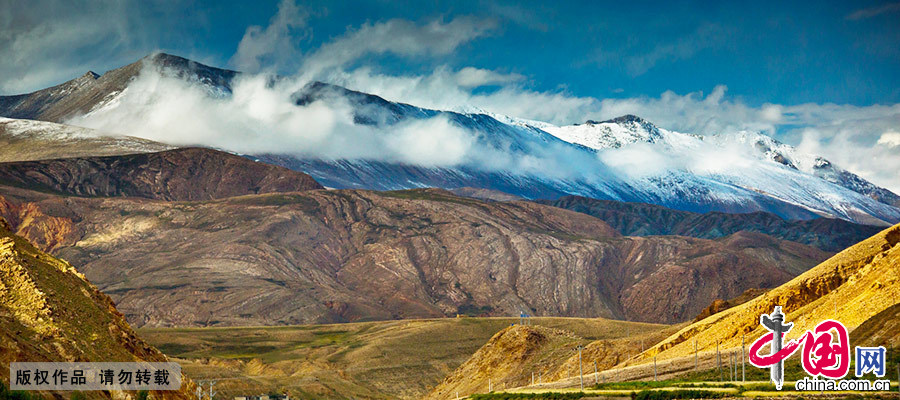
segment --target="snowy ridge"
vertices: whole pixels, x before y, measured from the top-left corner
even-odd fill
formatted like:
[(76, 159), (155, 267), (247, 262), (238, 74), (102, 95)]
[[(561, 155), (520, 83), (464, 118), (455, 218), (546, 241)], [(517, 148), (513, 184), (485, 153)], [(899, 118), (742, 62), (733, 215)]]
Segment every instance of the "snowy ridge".
[[(629, 152), (641, 153), (642, 157), (660, 159), (665, 166), (662, 170), (650, 171), (638, 162), (618, 164), (623, 175), (628, 176), (630, 171), (645, 171), (626, 181), (641, 192), (641, 197), (652, 198), (662, 203), (674, 201), (675, 197), (690, 196), (689, 192), (694, 191), (693, 197), (722, 200), (728, 203), (740, 203), (749, 191), (811, 211), (818, 215), (878, 224), (896, 222), (898, 209), (874, 200), (865, 193), (843, 185), (843, 181), (825, 179), (821, 176), (824, 167), (831, 167), (834, 174), (853, 175), (834, 167), (822, 157), (799, 152), (794, 148), (763, 134), (755, 132), (701, 136), (676, 132), (658, 128), (637, 117), (625, 116), (614, 120), (561, 127), (544, 127), (545, 131), (571, 143), (583, 145), (598, 151), (600, 158), (614, 165), (622, 158), (629, 158)], [(876, 215), (873, 220), (864, 215)]]
[[(317, 102), (351, 108), (353, 124), (374, 127), (388, 134), (396, 127), (410, 126), (409, 122), (440, 118), (470, 134), (473, 144), (462, 158), (441, 167), (405, 164), (394, 158), (318, 158), (318, 154), (302, 154), (287, 148), (277, 154), (247, 154), (252, 158), (309, 173), (323, 185), (334, 188), (397, 189), (425, 187), (452, 189), (467, 187), (497, 190), (526, 198), (553, 198), (570, 194), (602, 199), (651, 203), (685, 211), (770, 212), (787, 219), (809, 219), (824, 215), (867, 224), (885, 225), (900, 222), (900, 197), (844, 170), (821, 157), (799, 152), (793, 147), (756, 132), (725, 133), (703, 136), (660, 128), (638, 116), (628, 115), (605, 121), (562, 126), (493, 113), (467, 106), (455, 111), (427, 109), (320, 82), (312, 82), (291, 96), (291, 101), (299, 108)], [(205, 96), (215, 99), (229, 98), (237, 72), (210, 67), (171, 55), (155, 54), (141, 61), (154, 64), (163, 75), (201, 84)], [(163, 96), (164, 86), (146, 85), (110, 88), (89, 110), (87, 118), (93, 113), (114, 111), (120, 98), (131, 90), (150, 90), (149, 96)], [(30, 134), (65, 139), (98, 133), (35, 125)], [(121, 147), (149, 148), (137, 138), (119, 139)], [(75, 87), (88, 84), (97, 77), (90, 74), (66, 84)], [(3, 121), (9, 136), (25, 133), (8, 120)], [(428, 124), (421, 124), (421, 135), (429, 135)]]

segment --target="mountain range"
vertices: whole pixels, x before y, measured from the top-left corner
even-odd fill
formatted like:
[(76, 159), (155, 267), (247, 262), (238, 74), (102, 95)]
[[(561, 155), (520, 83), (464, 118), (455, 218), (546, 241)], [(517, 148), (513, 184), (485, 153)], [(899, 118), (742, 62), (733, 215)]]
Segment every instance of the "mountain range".
[(13, 230), (52, 247), (55, 254), (80, 266), (80, 271), (116, 300), (119, 308), (135, 326), (281, 324), (468, 315), (508, 315), (526, 311), (536, 315), (603, 316), (643, 321), (678, 321), (691, 318), (716, 298), (731, 298), (752, 287), (774, 287), (809, 268), (830, 254), (818, 249), (756, 233), (742, 232), (714, 240), (674, 236), (624, 237), (602, 221), (588, 215), (530, 202), (485, 202), (434, 189), (378, 193), (358, 190), (328, 190), (246, 195), (213, 200), (185, 202), (131, 197), (81, 197), (0, 185), (0, 214), (13, 216)]
[[(277, 153), (263, 151), (245, 156), (307, 173), (328, 188), (391, 190), (423, 187), (492, 189), (531, 199), (553, 199), (569, 194), (599, 199), (648, 203), (691, 212), (715, 211), (737, 213), (765, 211), (787, 219), (811, 219), (824, 216), (873, 225), (888, 225), (900, 221), (899, 196), (831, 163), (822, 157), (804, 154), (759, 132), (743, 132), (704, 136), (665, 130), (637, 116), (625, 116), (607, 121), (561, 126), (487, 113), (468, 113), (427, 109), (320, 82), (306, 82), (290, 96), (298, 110), (311, 105), (349, 106), (356, 126), (389, 130), (413, 122), (440, 119), (472, 136), (473, 144), (467, 157), (447, 165), (425, 165), (372, 154), (355, 157), (325, 157), (287, 147)], [(204, 65), (172, 55), (157, 53), (124, 67), (100, 75), (89, 73), (60, 85), (28, 94), (0, 97), (0, 116), (56, 122), (88, 123), (94, 118), (115, 116), (123, 111), (122, 98), (138, 89), (128, 86), (141, 74), (155, 74), (199, 87), (204, 95), (214, 99), (228, 99), (245, 74)], [(270, 77), (266, 87), (279, 88), (293, 81), (283, 77)]]

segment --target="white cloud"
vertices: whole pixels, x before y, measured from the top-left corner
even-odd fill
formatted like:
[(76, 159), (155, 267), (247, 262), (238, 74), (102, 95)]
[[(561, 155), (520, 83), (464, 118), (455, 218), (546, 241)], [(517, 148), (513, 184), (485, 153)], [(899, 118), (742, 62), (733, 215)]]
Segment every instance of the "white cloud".
[[(716, 86), (711, 92), (678, 93), (667, 91), (656, 97), (604, 99), (574, 95), (563, 90), (538, 91), (528, 87), (527, 76), (469, 66), (455, 67), (441, 65), (422, 75), (392, 75), (381, 72), (366, 63), (367, 56), (389, 54), (409, 58), (446, 56), (468, 42), (494, 33), (498, 22), (469, 16), (421, 23), (398, 19), (364, 24), (301, 56), (294, 42), (303, 35), (307, 14), (290, 0), (284, 0), (267, 27), (250, 27), (231, 62), (252, 71), (300, 60), (299, 77), (273, 88), (265, 88), (263, 76), (250, 75), (236, 83), (234, 97), (228, 101), (204, 99), (196, 88), (175, 86), (172, 82), (144, 75), (129, 88), (122, 110), (82, 118), (81, 123), (120, 132), (125, 126), (148, 137), (177, 143), (191, 141), (246, 152), (274, 152), (285, 151), (329, 157), (374, 158), (443, 166), (479, 160), (493, 168), (518, 168), (552, 161), (562, 169), (577, 169), (547, 153), (533, 160), (508, 160), (495, 154), (484, 156), (472, 143), (470, 133), (439, 120), (396, 126), (392, 134), (352, 124), (351, 110), (338, 104), (313, 104), (298, 108), (288, 101), (290, 94), (310, 79), (323, 80), (398, 101), (435, 109), (475, 109), (558, 124), (580, 123), (588, 119), (603, 120), (626, 114), (640, 115), (664, 128), (707, 135), (745, 130), (765, 132), (807, 151), (821, 155), (875, 183), (900, 192), (900, 180), (894, 135), (900, 128), (900, 105), (877, 105), (862, 107), (832, 104), (750, 105), (728, 95), (725, 85)], [(1, 29), (3, 53), (15, 56), (0, 58), (0, 70), (22, 78), (4, 81), (6, 87), (48, 80), (55, 70), (25, 72), (25, 61), (33, 57), (53, 58), (49, 54), (73, 43), (61, 32), (80, 32), (88, 44), (115, 35), (114, 43), (127, 43), (128, 28), (102, 28), (73, 17), (68, 28), (30, 24), (24, 19), (0, 16), (4, 28), (15, 23), (27, 28)], [(669, 45), (661, 45), (631, 62), (636, 73), (662, 61), (689, 57), (698, 51), (718, 44), (724, 29), (710, 25)], [(163, 102), (151, 92), (154, 86), (177, 95)], [(430, 131), (431, 135), (416, 135), (415, 130)], [(60, 75), (79, 75), (63, 69)]]
[(134, 50), (144, 40), (133, 28), (140, 23), (129, 11), (133, 5), (130, 1), (104, 1), (88, 5), (78, 2), (44, 0), (21, 4), (14, 2), (0, 2), (0, 55), (0, 93), (9, 94), (26, 92), (62, 82), (85, 73), (91, 67), (96, 68), (96, 59), (102, 59), (106, 62), (131, 62), (143, 55)]
[(306, 11), (297, 6), (293, 0), (282, 0), (279, 4), (277, 13), (270, 21), (268, 27), (252, 26), (248, 27), (238, 45), (237, 51), (229, 62), (239, 70), (252, 73), (259, 72), (264, 67), (279, 69), (295, 66), (301, 52), (295, 43), (307, 33), (299, 31), (306, 26), (309, 15)]
[(490, 70), (471, 67), (464, 67), (455, 73), (455, 79), (457, 84), (462, 87), (473, 88), (485, 86), (506, 84), (523, 80), (525, 77), (518, 74), (505, 74)]
[(290, 97), (301, 82), (287, 81), (271, 86), (269, 76), (244, 74), (233, 83), (233, 95), (225, 98), (209, 96), (208, 87), (196, 82), (191, 83), (162, 72), (154, 66), (146, 64), (141, 73), (114, 102), (84, 115), (73, 118), (68, 123), (110, 132), (127, 132), (132, 135), (179, 145), (206, 145), (248, 154), (261, 153), (292, 154), (334, 159), (370, 159), (428, 166), (453, 166), (469, 161), (476, 153), (473, 149), (475, 139), (471, 131), (451, 124), (443, 115), (427, 119), (404, 121), (389, 127), (355, 125), (351, 106), (340, 101), (318, 101), (298, 107)]
[(439, 19), (420, 25), (408, 20), (396, 19), (370, 24), (364, 24), (356, 30), (352, 30), (322, 46), (306, 58), (300, 72), (309, 77), (316, 77), (320, 72), (343, 67), (367, 55), (380, 55), (388, 53), (406, 57), (419, 56), (439, 56), (449, 54), (462, 44), (486, 35), (497, 27), (495, 20), (464, 16), (454, 18), (449, 23)]
[(889, 131), (882, 134), (878, 139), (877, 144), (884, 145), (891, 148), (896, 147), (900, 147), (900, 132), (893, 131)]

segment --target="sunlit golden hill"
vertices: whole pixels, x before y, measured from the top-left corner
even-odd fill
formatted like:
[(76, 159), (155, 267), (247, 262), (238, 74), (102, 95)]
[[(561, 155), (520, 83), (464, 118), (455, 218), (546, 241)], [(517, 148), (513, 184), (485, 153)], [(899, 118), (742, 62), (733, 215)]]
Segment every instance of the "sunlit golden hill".
[(788, 339), (797, 338), (824, 319), (835, 319), (844, 323), (851, 331), (900, 301), (900, 225), (895, 225), (841, 252), (788, 282), (751, 301), (710, 316), (685, 328), (661, 342), (643, 354), (643, 359), (648, 360), (657, 353), (660, 360), (693, 354), (695, 340), (700, 352), (714, 350), (718, 342), (722, 348), (740, 347), (743, 335), (748, 345), (766, 332), (759, 324), (760, 314), (772, 312), (774, 306), (782, 306), (786, 316), (786, 321), (795, 323), (793, 329), (786, 335)]

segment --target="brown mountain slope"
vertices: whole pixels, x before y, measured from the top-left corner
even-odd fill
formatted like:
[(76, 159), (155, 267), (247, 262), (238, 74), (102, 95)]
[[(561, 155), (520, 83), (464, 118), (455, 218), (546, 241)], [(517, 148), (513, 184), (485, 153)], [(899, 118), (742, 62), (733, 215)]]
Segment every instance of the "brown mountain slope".
[(185, 148), (153, 153), (147, 153), (118, 156), (75, 158), (5, 163), (0, 163), (0, 183), (13, 186), (80, 196), (123, 196), (170, 200), (205, 200), (249, 194), (323, 189), (310, 175), (254, 161), (235, 155), (206, 148)]
[(162, 151), (177, 148), (170, 145), (139, 138), (126, 136), (115, 136), (85, 128), (49, 122), (17, 119), (0, 118), (0, 162), (28, 161), (61, 158), (119, 155)]
[(213, 201), (184, 203), (129, 199), (63, 197), (11, 188), (0, 188), (10, 203), (36, 208), (48, 215), (73, 221), (80, 235), (55, 251), (64, 258), (83, 266), (81, 270), (115, 300), (132, 323), (140, 326), (272, 324), (447, 316), (458, 314), (515, 315), (524, 310), (539, 316), (603, 316), (653, 322), (677, 321), (691, 318), (716, 298), (733, 298), (750, 287), (776, 287), (828, 255), (804, 245), (776, 240), (764, 235), (743, 233), (716, 240), (675, 237), (622, 237), (603, 222), (587, 215), (527, 202), (499, 203), (463, 198), (438, 189), (379, 193), (364, 191), (320, 191), (245, 196)]
[(786, 316), (786, 321), (794, 323), (794, 328), (786, 335), (788, 339), (797, 338), (823, 320), (828, 318), (840, 321), (852, 330), (879, 313), (897, 303), (900, 296), (900, 225), (896, 225), (845, 250), (792, 280), (751, 301), (716, 314), (685, 328), (644, 353), (645, 358), (658, 353), (660, 358), (670, 358), (692, 354), (694, 339), (701, 351), (715, 348), (717, 342), (721, 343), (723, 348), (740, 347), (741, 335), (746, 335), (747, 344), (756, 339), (766, 332), (759, 324), (760, 314), (771, 312), (775, 306), (782, 306)]
[[(0, 364), (8, 366), (11, 361), (167, 361), (164, 355), (138, 338), (109, 298), (92, 285), (70, 265), (38, 250), (22, 238), (12, 234), (4, 221), (0, 218)], [(158, 397), (175, 399), (189, 399), (188, 385), (180, 392), (156, 392)], [(5, 384), (9, 385), (9, 368), (0, 368), (0, 376)], [(99, 392), (94, 394), (110, 397), (110, 393)]]
[(624, 235), (633, 236), (662, 235), (676, 235), (712, 239), (723, 237), (741, 231), (748, 231), (762, 233), (781, 239), (807, 244), (828, 251), (840, 251), (881, 231), (884, 227), (857, 224), (839, 219), (821, 218), (799, 221), (787, 221), (773, 214), (762, 212), (735, 214), (717, 212), (699, 213), (671, 209), (657, 205), (594, 199), (577, 196), (567, 196), (554, 200), (537, 200), (537, 202), (588, 214), (603, 220)]

